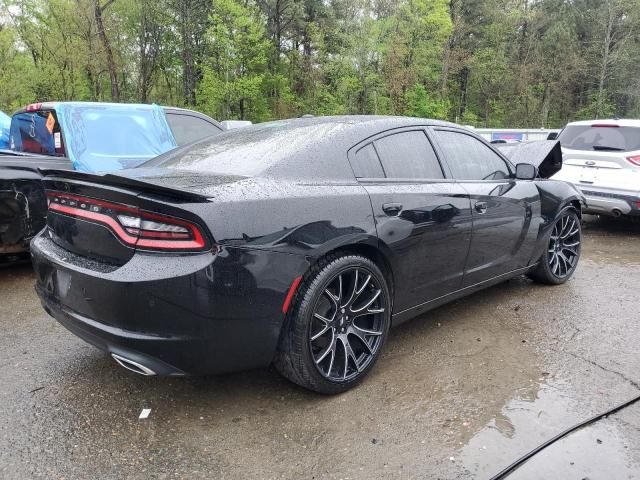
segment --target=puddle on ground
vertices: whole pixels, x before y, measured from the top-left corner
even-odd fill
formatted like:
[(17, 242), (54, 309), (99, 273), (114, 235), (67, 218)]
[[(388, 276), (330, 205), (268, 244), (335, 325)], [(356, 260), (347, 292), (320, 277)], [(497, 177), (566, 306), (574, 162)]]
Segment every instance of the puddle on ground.
[[(548, 382), (537, 384), (537, 390), (523, 390), (512, 400), (462, 447), (458, 459), (471, 478), (488, 479), (536, 447), (568, 428), (600, 412), (587, 412), (585, 406), (572, 396), (569, 384), (551, 378)], [(509, 480), (562, 478), (591, 479), (605, 478), (628, 479), (640, 478), (640, 460), (630, 444), (628, 434), (615, 419), (615, 415), (570, 434), (539, 453), (509, 476)], [(640, 412), (640, 406), (634, 407)]]

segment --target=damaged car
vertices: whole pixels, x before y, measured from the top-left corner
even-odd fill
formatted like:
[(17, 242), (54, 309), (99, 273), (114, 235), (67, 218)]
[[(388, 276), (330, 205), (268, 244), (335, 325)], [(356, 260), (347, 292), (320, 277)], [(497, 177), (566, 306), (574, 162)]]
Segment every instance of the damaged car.
[(11, 149), (0, 152), (0, 263), (9, 263), (25, 257), (30, 240), (45, 225), (46, 201), (39, 171), (42, 168), (57, 168), (90, 172), (119, 170), (133, 167), (174, 148), (222, 132), (223, 126), (215, 120), (201, 113), (186, 109), (153, 105), (118, 104), (83, 102), (47, 102), (31, 104), (13, 114), (9, 125), (0, 130), (0, 141), (5, 132), (5, 146)]
[(515, 164), (475, 133), (451, 123), (410, 117), (310, 117), (272, 122), (230, 131), (163, 154), (138, 168), (101, 175), (48, 169), (44, 179), (49, 205), (46, 228), (32, 241), (31, 248), (37, 279), (36, 289), (46, 311), (74, 334), (108, 353), (118, 364), (138, 374), (178, 376), (214, 374), (274, 364), (286, 378), (313, 391), (332, 395), (353, 387), (369, 373), (380, 356), (390, 329), (437, 306), (522, 274), (538, 282), (555, 285), (569, 280), (578, 266), (582, 242), (580, 219), (584, 197), (570, 184), (544, 178), (556, 169), (549, 157)]

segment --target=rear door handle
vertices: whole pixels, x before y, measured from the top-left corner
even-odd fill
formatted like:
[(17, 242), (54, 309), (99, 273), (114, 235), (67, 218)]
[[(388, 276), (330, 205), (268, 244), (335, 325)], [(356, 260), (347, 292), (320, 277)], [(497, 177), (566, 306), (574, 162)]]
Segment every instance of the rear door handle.
[(402, 211), (403, 205), (400, 203), (386, 203), (382, 205), (382, 208), (385, 213), (390, 216), (396, 216)]
[(488, 208), (488, 203), (486, 202), (480, 201), (476, 201), (475, 206), (475, 210), (480, 214), (485, 214)]

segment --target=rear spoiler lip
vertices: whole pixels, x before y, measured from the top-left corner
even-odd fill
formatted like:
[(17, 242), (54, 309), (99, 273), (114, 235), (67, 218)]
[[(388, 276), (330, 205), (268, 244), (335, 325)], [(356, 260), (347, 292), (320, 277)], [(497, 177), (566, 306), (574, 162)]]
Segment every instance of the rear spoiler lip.
[(38, 168), (38, 172), (43, 176), (43, 180), (77, 180), (112, 186), (130, 188), (139, 193), (153, 193), (176, 198), (181, 200), (202, 203), (211, 201), (208, 196), (185, 190), (163, 186), (149, 182), (146, 182), (110, 173), (102, 174), (94, 174), (68, 170), (50, 169)]

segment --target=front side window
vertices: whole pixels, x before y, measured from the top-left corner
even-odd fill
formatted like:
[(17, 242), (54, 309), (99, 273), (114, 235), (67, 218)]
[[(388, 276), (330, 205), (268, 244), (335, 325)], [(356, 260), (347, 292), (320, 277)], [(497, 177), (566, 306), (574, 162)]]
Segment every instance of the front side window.
[(387, 178), (410, 179), (440, 179), (444, 178), (442, 169), (434, 151), (423, 130), (396, 133), (379, 139), (374, 142)]
[(439, 145), (451, 169), (454, 178), (461, 180), (498, 180), (510, 178), (510, 170), (505, 161), (486, 145), (479, 140), (467, 134), (450, 131), (440, 130), (435, 132)]

